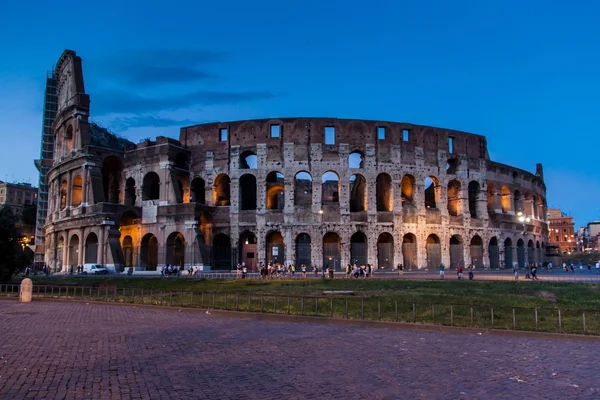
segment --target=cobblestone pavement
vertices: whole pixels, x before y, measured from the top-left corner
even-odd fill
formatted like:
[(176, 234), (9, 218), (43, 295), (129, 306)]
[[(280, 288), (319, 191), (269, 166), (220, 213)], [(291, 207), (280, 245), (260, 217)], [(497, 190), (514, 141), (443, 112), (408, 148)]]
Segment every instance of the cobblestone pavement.
[(1, 300), (0, 308), (0, 399), (139, 399), (143, 398), (206, 399), (500, 399), (600, 399), (600, 382), (598, 376), (599, 342), (575, 338), (557, 338), (453, 332), (433, 332), (395, 328), (351, 327), (340, 324), (298, 323), (287, 321), (262, 321), (246, 316), (227, 316), (188, 311), (113, 305), (38, 301), (28, 304), (20, 304), (12, 300)]

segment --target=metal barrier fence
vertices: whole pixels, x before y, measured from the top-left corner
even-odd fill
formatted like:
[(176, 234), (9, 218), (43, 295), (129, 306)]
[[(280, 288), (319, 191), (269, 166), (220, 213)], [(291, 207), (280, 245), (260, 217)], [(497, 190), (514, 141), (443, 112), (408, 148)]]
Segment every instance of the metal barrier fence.
[[(402, 322), (476, 328), (600, 335), (600, 310), (570, 309), (563, 308), (503, 307), (488, 307), (464, 304), (416, 303), (403, 303), (388, 297), (330, 296), (287, 296), (274, 294), (238, 292), (191, 292), (109, 287), (33, 285), (33, 298), (42, 298), (112, 302), (119, 303), (138, 304), (236, 311), (322, 317), (338, 319)], [(0, 285), (0, 297), (19, 297), (19, 284)]]

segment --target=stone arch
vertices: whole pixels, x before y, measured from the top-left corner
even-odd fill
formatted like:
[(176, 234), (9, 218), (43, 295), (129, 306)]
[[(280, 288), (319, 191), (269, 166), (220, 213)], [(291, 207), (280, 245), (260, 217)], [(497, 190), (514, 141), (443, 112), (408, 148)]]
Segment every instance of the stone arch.
[(361, 212), (366, 211), (367, 207), (367, 189), (366, 180), (364, 176), (360, 174), (353, 174), (349, 179), (349, 206), (350, 212)]
[(265, 244), (266, 242), (265, 248), (266, 252), (265, 259), (267, 263), (280, 264), (285, 265), (285, 250), (284, 239), (280, 231), (271, 231), (266, 235)]
[(507, 237), (504, 241), (504, 267), (507, 268), (513, 268), (513, 248), (512, 239)]
[(520, 268), (524, 268), (526, 264), (526, 258), (524, 242), (522, 238), (517, 239), (517, 259), (518, 267)]
[(536, 242), (535, 250), (536, 252), (536, 262), (538, 263), (542, 263), (543, 259), (542, 255), (541, 248), (539, 240), (537, 241)]
[(160, 179), (157, 173), (153, 172), (149, 172), (144, 176), (143, 181), (143, 185), (142, 200), (146, 201), (149, 200), (156, 200), (160, 199)]
[(122, 177), (123, 163), (119, 157), (110, 155), (104, 159), (102, 165), (102, 173), (104, 201), (110, 203), (119, 203), (120, 199), (121, 181)]
[(458, 180), (454, 179), (448, 183), (447, 194), (447, 206), (448, 212), (450, 216), (457, 216), (462, 213), (461, 200), (461, 184)]
[(450, 245), (450, 268), (456, 268), (460, 266), (464, 267), (464, 254), (463, 241), (460, 235), (455, 234), (451, 236), (449, 243)]
[(75, 175), (72, 182), (71, 189), (71, 206), (76, 207), (80, 206), (82, 202), (82, 196), (83, 180), (81, 175)]
[(85, 240), (84, 253), (84, 263), (98, 263), (98, 248), (99, 244), (97, 234), (91, 231), (87, 236)]
[(78, 265), (79, 261), (79, 237), (77, 234), (73, 234), (70, 238), (69, 240), (68, 255), (68, 263), (69, 267), (73, 267), (74, 268)]
[(511, 212), (512, 209), (511, 204), (511, 193), (510, 189), (506, 186), (502, 186), (501, 189), (501, 203), (502, 211), (503, 213), (507, 213)]
[(67, 205), (67, 201), (68, 185), (67, 180), (63, 180), (61, 183), (60, 192), (60, 208), (61, 210), (65, 209)]
[(394, 256), (394, 240), (392, 235), (388, 232), (384, 232), (379, 235), (377, 242), (377, 257), (378, 263), (376, 268), (381, 269), (385, 269), (390, 270), (393, 268)]
[[(230, 206), (230, 177), (226, 174), (220, 174), (215, 178), (214, 183), (213, 193), (214, 199), (214, 206)], [(256, 184), (254, 187), (254, 196), (256, 199)], [(242, 186), (240, 181), (240, 191)]]
[(497, 196), (497, 191), (494, 185), (489, 183), (487, 185), (487, 192), (486, 190), (487, 198), (487, 205), (488, 213), (492, 213), (496, 210)]
[(189, 168), (189, 155), (184, 152), (180, 152), (176, 154), (173, 166), (176, 168), (186, 170), (190, 169)]
[(470, 249), (471, 265), (475, 268), (481, 269), (484, 265), (484, 254), (483, 241), (481, 237), (477, 235), (472, 237), (470, 244)]
[(368, 260), (368, 250), (367, 237), (363, 232), (359, 231), (353, 234), (350, 239), (350, 259), (352, 264), (362, 265), (366, 265)]
[(126, 181), (125, 191), (124, 204), (128, 206), (135, 206), (137, 197), (136, 192), (136, 183), (134, 179), (135, 178), (129, 177)]
[(401, 181), (400, 187), (401, 189), (401, 201), (403, 206), (408, 205), (414, 205), (415, 180), (414, 176), (410, 175), (404, 175)]
[(530, 239), (527, 244), (527, 263), (530, 267), (535, 261), (535, 255), (534, 244), (533, 240)]
[(498, 240), (494, 235), (490, 240), (488, 244), (488, 251), (489, 265), (490, 269), (496, 269), (500, 268), (500, 250), (498, 244)]
[(69, 124), (65, 133), (64, 138), (63, 147), (64, 145), (63, 155), (65, 155), (73, 150), (73, 141), (74, 143), (73, 136), (73, 125)]
[(402, 247), (403, 259), (403, 268), (412, 270), (418, 268), (418, 252), (417, 241), (416, 236), (412, 233), (406, 233), (403, 237)]
[(125, 267), (127, 268), (133, 266), (134, 266), (133, 259), (134, 250), (133, 247), (133, 241), (132, 236), (128, 235), (123, 238), (122, 245), (123, 255), (124, 253)]
[(442, 259), (441, 244), (440, 240), (438, 236), (434, 234), (430, 234), (426, 240), (426, 246), (427, 268), (433, 270), (437, 269), (442, 263)]
[(326, 171), (322, 176), (322, 204), (325, 205), (333, 203), (339, 203), (339, 176), (336, 172), (332, 171)]
[(250, 231), (245, 231), (240, 234), (239, 239), (239, 247), (241, 250), (239, 260), (239, 262), (246, 266), (249, 269), (256, 269), (257, 265), (257, 239), (254, 233)]
[(522, 196), (519, 190), (515, 190), (513, 196), (514, 205), (514, 209), (515, 213), (522, 212), (524, 212), (524, 201)]
[(202, 204), (206, 204), (205, 199), (206, 188), (206, 184), (204, 180), (200, 177), (195, 177), (192, 181), (190, 185), (190, 196), (191, 202)]
[(380, 173), (376, 179), (376, 196), (377, 212), (388, 212), (392, 211), (393, 207), (392, 180), (390, 175), (386, 173)]
[(348, 159), (348, 168), (353, 169), (357, 169), (364, 168), (364, 156), (363, 152), (356, 150), (349, 154)]
[(437, 205), (440, 200), (441, 193), (440, 192), (440, 184), (438, 179), (434, 176), (427, 176), (424, 181), (424, 191), (425, 207), (429, 209), (436, 209)]
[(468, 191), (469, 211), (472, 218), (479, 218), (481, 217), (478, 212), (478, 206), (481, 188), (479, 182), (475, 181), (470, 181), (468, 187)]
[(255, 153), (251, 151), (245, 151), (240, 154), (239, 166), (240, 164), (240, 169), (257, 169), (257, 163), (258, 161), (256, 153)]
[(273, 171), (266, 175), (266, 183), (265, 187), (266, 191), (266, 209), (271, 210), (277, 210), (282, 211), (284, 207), (285, 201), (285, 193), (284, 182), (285, 178), (283, 174), (277, 171)]
[(175, 231), (168, 236), (166, 240), (166, 257), (165, 262), (171, 265), (175, 265), (179, 267), (184, 267), (185, 263), (185, 239), (183, 235), (179, 232)]
[(335, 232), (327, 232), (323, 237), (323, 262), (322, 267), (323, 271), (328, 266), (333, 269), (337, 270), (341, 270), (341, 240), (339, 235)]
[(240, 177), (239, 181), (240, 205), (240, 210), (257, 210), (257, 190), (256, 177), (251, 174), (245, 174)]
[(295, 175), (294, 180), (294, 207), (311, 207), (312, 203), (312, 177), (310, 173), (305, 171), (300, 171)]
[(232, 253), (231, 240), (229, 236), (224, 233), (219, 233), (213, 237), (213, 260), (212, 265), (213, 269), (218, 270), (231, 270), (233, 267), (233, 260)]
[(142, 268), (147, 271), (156, 271), (158, 264), (158, 247), (159, 249), (158, 241), (155, 235), (151, 233), (147, 233), (142, 239), (140, 243), (140, 263)]
[(306, 265), (307, 267), (311, 266), (311, 247), (312, 247), (310, 234), (304, 232), (297, 235), (295, 241), (295, 262), (297, 267), (299, 266)]

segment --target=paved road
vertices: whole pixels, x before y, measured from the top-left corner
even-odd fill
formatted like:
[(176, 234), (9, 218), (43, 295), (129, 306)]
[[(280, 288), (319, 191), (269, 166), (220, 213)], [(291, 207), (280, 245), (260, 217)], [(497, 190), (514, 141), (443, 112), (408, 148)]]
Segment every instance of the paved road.
[(597, 369), (600, 350), (599, 342), (580, 339), (554, 339), (516, 335), (506, 336), (471, 333), (449, 333), (280, 321), (259, 321), (248, 316), (232, 317), (196, 312), (113, 305), (37, 301), (30, 304), (20, 304), (10, 300), (1, 300), (0, 308), (0, 398), (5, 399), (279, 399), (516, 399), (600, 399), (600, 383)]

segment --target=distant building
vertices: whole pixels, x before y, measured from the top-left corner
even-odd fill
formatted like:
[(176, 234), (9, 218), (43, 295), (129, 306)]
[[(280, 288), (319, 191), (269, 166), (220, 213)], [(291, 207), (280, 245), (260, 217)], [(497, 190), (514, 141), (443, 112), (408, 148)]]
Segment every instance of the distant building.
[(567, 253), (577, 251), (577, 243), (574, 230), (574, 222), (572, 217), (568, 216), (559, 209), (553, 208), (548, 208), (549, 236), (549, 242), (560, 247), (561, 253)]
[(15, 215), (22, 215), (24, 207), (30, 205), (37, 205), (37, 197), (38, 189), (27, 183), (9, 183), (0, 181), (0, 206), (10, 206)]

